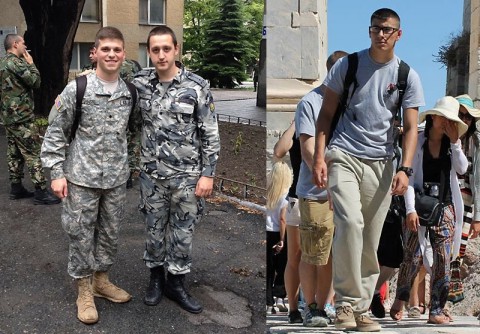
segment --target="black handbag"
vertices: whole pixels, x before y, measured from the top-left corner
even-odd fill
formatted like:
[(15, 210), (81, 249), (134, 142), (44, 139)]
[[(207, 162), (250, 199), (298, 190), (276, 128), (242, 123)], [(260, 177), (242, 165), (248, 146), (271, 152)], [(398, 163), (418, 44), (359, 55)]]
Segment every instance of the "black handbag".
[(419, 218), (420, 226), (438, 226), (443, 218), (443, 204), (438, 198), (426, 195), (423, 191), (415, 190), (415, 209)]

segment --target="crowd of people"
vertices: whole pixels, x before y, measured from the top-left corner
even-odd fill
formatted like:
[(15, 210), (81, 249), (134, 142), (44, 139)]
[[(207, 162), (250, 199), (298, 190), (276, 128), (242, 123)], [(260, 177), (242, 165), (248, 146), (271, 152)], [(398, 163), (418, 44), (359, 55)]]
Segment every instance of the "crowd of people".
[[(67, 272), (76, 282), (78, 293), (76, 302), (78, 319), (85, 324), (93, 324), (99, 320), (94, 297), (104, 298), (114, 303), (127, 303), (133, 296), (110, 281), (109, 272), (115, 261), (120, 229), (125, 217), (126, 192), (133, 172), (139, 170), (140, 192), (140, 210), (143, 214), (146, 229), (146, 239), (143, 259), (150, 272), (150, 279), (143, 300), (146, 305), (154, 306), (160, 303), (164, 295), (190, 313), (200, 313), (203, 309), (201, 302), (191, 295), (185, 286), (185, 278), (192, 265), (191, 251), (195, 227), (201, 219), (205, 206), (205, 197), (211, 195), (220, 146), (220, 141), (216, 113), (208, 81), (189, 71), (177, 60), (179, 48), (174, 31), (166, 25), (153, 27), (147, 38), (147, 52), (154, 67), (140, 70), (134, 62), (125, 59), (125, 40), (120, 30), (111, 26), (102, 27), (95, 36), (95, 42), (90, 51), (91, 67), (75, 80), (70, 81), (56, 99), (49, 116), (49, 125), (41, 143), (33, 140), (28, 132), (34, 120), (33, 90), (40, 86), (40, 75), (21, 35), (10, 34), (5, 37), (6, 56), (0, 62), (0, 109), (8, 140), (7, 157), (11, 183), (10, 200), (32, 197), (35, 204), (62, 204), (61, 224), (68, 237), (69, 247)], [(26, 163), (36, 192), (29, 192), (21, 182)], [(50, 169), (50, 192), (44, 173), (44, 168)], [(140, 145), (140, 162), (134, 152)]]
[[(392, 275), (398, 275), (395, 297), (389, 311), (390, 318), (400, 322), (406, 309), (409, 317), (419, 317), (428, 310), (428, 324), (447, 324), (454, 321), (446, 306), (447, 300), (461, 301), (451, 273), (464, 254), (466, 239), (477, 236), (480, 230), (480, 189), (479, 157), (480, 113), (468, 95), (440, 97), (434, 106), (419, 114), (419, 108), (425, 105), (420, 76), (394, 53), (394, 47), (403, 34), (397, 12), (383, 7), (372, 14), (369, 27), (370, 47), (349, 55), (343, 51), (336, 51), (326, 60), (328, 73), (322, 84), (303, 97), (298, 103), (293, 122), (274, 147), (274, 163), (269, 182), (278, 182), (277, 167), (285, 165), (283, 158), (289, 151), (294, 181), (289, 191), (284, 183), (277, 195), (270, 197), (269, 191), (278, 187), (270, 183), (266, 195), (270, 199), (267, 223), (275, 235), (267, 250), (267, 265), (275, 263), (275, 270), (267, 269), (267, 312), (274, 313), (282, 310), (273, 297), (289, 298), (288, 321), (310, 327), (326, 327), (333, 323), (336, 328), (366, 332), (381, 331), (381, 326), (374, 318), (385, 318), (385, 287)], [(278, 264), (282, 251), (286, 254), (285, 264)], [(425, 275), (430, 275), (430, 287), (425, 287)], [(285, 178), (290, 185), (291, 176)]]

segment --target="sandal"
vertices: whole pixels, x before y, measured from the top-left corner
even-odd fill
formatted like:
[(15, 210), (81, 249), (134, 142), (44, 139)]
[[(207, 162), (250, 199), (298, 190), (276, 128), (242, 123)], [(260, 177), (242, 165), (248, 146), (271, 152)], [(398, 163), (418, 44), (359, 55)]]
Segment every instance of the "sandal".
[(403, 315), (403, 310), (396, 310), (392, 308), (391, 308), (389, 313), (391, 318), (396, 321), (400, 321), (402, 319)]
[(412, 306), (408, 311), (408, 318), (420, 318), (422, 313), (420, 307), (418, 306)]
[(425, 314), (426, 313), (426, 309), (425, 304), (421, 303), (419, 304), (420, 312), (421, 314)]
[(438, 315), (430, 315), (428, 320), (427, 323), (430, 324), (449, 324), (450, 320), (446, 315), (442, 314)]
[(449, 322), (453, 322), (453, 318), (450, 313), (449, 310), (445, 309), (442, 311), (445, 316), (449, 319)]
[[(402, 320), (403, 316), (403, 312), (404, 308), (403, 301), (401, 301), (397, 299), (396, 298), (392, 305), (389, 312), (390, 316), (393, 320), (398, 321)], [(400, 308), (398, 308), (399, 306), (400, 304)], [(394, 308), (397, 307), (398, 309)]]

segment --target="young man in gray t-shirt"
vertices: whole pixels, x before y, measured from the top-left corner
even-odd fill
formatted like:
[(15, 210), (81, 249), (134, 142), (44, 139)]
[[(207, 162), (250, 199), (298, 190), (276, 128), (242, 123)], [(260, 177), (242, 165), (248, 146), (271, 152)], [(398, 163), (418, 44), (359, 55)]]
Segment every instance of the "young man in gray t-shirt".
[(369, 31), (371, 42), (370, 48), (358, 52), (358, 68), (356, 75), (358, 86), (334, 131), (326, 153), (326, 140), (329, 136), (331, 123), (339, 102), (348, 65), (346, 57), (337, 62), (328, 75), (324, 83), (327, 87), (317, 126), (315, 157), (313, 167), (313, 177), (318, 187), (327, 186), (334, 210), (335, 238), (333, 242), (333, 277), (337, 318), (335, 324), (337, 328), (356, 329), (360, 331), (380, 331), (381, 326), (367, 315), (378, 276), (379, 268), (376, 252), (383, 224), (391, 199), (391, 195), (403, 195), (407, 189), (417, 138), (417, 126), (418, 108), (424, 105), (423, 90), (417, 73), (411, 68), (402, 104), (404, 136), (402, 164), (394, 176), (393, 161), (393, 119), (396, 112), (399, 94), (396, 85), (400, 60), (394, 53), (394, 48), (402, 33), (399, 15), (391, 9), (383, 8), (372, 13)]

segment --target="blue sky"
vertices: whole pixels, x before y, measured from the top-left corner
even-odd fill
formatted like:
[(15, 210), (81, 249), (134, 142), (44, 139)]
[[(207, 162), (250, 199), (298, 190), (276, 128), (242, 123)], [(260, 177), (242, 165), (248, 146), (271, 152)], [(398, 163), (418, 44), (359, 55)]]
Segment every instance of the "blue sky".
[(328, 42), (328, 54), (336, 50), (343, 50), (350, 53), (370, 47), (370, 41), (368, 33), (371, 13), (380, 8), (387, 7), (396, 11), (400, 17), (403, 34), (401, 38), (396, 44), (395, 53), (419, 73), (424, 90), (426, 106), (419, 110), (425, 110), (434, 106), (436, 100), (445, 95), (446, 79), (446, 69), (440, 63), (434, 62), (434, 55), (438, 53), (439, 48), (447, 43), (453, 34), (458, 35), (462, 30), (463, 0), (408, 0), (398, 1), (362, 0), (328, 0), (327, 7)]

